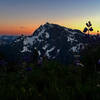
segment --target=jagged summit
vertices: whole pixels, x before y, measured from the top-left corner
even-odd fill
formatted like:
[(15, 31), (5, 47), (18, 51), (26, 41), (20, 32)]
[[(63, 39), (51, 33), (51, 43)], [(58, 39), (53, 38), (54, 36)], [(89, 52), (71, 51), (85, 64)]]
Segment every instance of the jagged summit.
[[(36, 34), (40, 32), (41, 34), (41, 32), (44, 33), (47, 31), (49, 31), (51, 34), (52, 32), (51, 33), (50, 30), (54, 31), (54, 33), (56, 33), (57, 34), (59, 30), (61, 34), (63, 32), (64, 33), (65, 31), (66, 35), (68, 32), (68, 34), (70, 33), (73, 34), (71, 33), (75, 34), (76, 33), (85, 34), (83, 33), (79, 30), (77, 29), (73, 29), (67, 28), (63, 26), (60, 26), (60, 25), (47, 22), (48, 23), (44, 23), (46, 24), (40, 26), (33, 34), (34, 35), (38, 35)], [(61, 33), (61, 31), (62, 31), (62, 32)]]

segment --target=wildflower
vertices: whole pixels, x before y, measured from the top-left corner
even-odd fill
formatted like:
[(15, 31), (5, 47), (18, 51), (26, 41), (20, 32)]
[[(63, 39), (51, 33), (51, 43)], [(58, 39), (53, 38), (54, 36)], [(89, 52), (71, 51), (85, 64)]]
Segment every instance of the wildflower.
[(28, 67), (24, 70), (28, 71), (32, 71), (32, 68), (30, 67)]
[(30, 57), (28, 56), (24, 56), (23, 59), (25, 62), (30, 62)]
[(3, 60), (0, 60), (0, 64), (1, 66), (5, 66), (6, 64), (7, 63)]
[(42, 65), (43, 59), (41, 56), (40, 59), (38, 61), (38, 66), (40, 67)]
[(98, 64), (100, 64), (100, 58), (98, 61)]
[(98, 82), (97, 87), (100, 87), (100, 84)]

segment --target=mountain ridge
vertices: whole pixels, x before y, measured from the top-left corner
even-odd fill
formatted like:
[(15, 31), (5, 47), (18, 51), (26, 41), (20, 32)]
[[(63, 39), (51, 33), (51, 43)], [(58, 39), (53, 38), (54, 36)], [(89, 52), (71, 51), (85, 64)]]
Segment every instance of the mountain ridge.
[(62, 63), (68, 63), (72, 62), (74, 55), (75, 54), (79, 54), (80, 52), (80, 51), (84, 50), (86, 46), (100, 39), (96, 36), (89, 35), (85, 34), (79, 30), (75, 29), (66, 28), (66, 27), (55, 24), (45, 23), (47, 24), (42, 25), (37, 29), (36, 30), (33, 34), (29, 36), (25, 36), (23, 35), (17, 38), (13, 41), (9, 47), (12, 48), (13, 48), (11, 52), (15, 52), (17, 53), (13, 56), (15, 57), (19, 55), (26, 55), (30, 54), (33, 55), (34, 49), (37, 49), (38, 51), (39, 57), (41, 57), (45, 56), (49, 59), (52, 60), (56, 60)]
[[(23, 44), (21, 45), (23, 45), (21, 49), (23, 50), (19, 51), (22, 53), (29, 52), (29, 53), (34, 51), (32, 51), (33, 48), (37, 48), (39, 56), (45, 56), (43, 55), (47, 56), (48, 59), (58, 59), (58, 61), (62, 60), (63, 58), (63, 62), (68, 62), (66, 61), (70, 59), (66, 59), (69, 58), (73, 56), (72, 53), (73, 52), (79, 52), (81, 48), (82, 49), (83, 49), (85, 45), (86, 39), (85, 41), (86, 36), (85, 38), (86, 35), (79, 30), (67, 28), (59, 25), (55, 24), (46, 23), (46, 24), (40, 26), (31, 36), (22, 37), (19, 39), (23, 38), (23, 42), (22, 42)], [(81, 39), (82, 38), (84, 39)]]

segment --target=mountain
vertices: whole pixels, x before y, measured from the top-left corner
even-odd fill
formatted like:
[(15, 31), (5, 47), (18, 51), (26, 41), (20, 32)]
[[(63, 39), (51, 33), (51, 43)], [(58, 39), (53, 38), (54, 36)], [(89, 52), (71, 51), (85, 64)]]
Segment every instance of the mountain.
[(39, 57), (41, 57), (46, 56), (48, 59), (53, 60), (57, 60), (57, 61), (65, 64), (70, 63), (71, 63), (74, 57), (74, 55), (79, 55), (81, 51), (85, 49), (86, 46), (92, 44), (93, 46), (93, 43), (100, 42), (100, 36), (93, 35), (89, 35), (85, 34), (79, 30), (75, 29), (72, 29), (68, 28), (55, 24), (45, 23), (47, 24), (42, 25), (30, 36), (26, 36), (22, 35), (17, 37), (2, 37), (2, 39), (5, 38), (5, 40), (9, 40), (8, 44), (7, 44), (0, 46), (0, 52), (6, 54), (6, 58), (10, 59), (10, 61), (19, 61), (19, 59), (27, 57), (32, 61), (32, 56), (35, 48), (36, 49), (38, 50)]
[(5, 60), (12, 61), (14, 61), (17, 56), (15, 56), (16, 52), (16, 50), (14, 50), (14, 47), (13, 49), (12, 44), (15, 40), (15, 39), (19, 37), (20, 36), (14, 36), (4, 35), (0, 35), (0, 57), (2, 57), (3, 56)]
[(29, 53), (33, 53), (34, 48), (36, 48), (38, 51), (39, 56), (41, 56), (41, 57), (45, 55), (49, 59), (53, 59), (63, 63), (68, 63), (72, 61), (73, 57), (73, 55), (77, 53), (77, 54), (82, 50), (86, 47), (85, 46), (89, 44), (90, 43), (94, 42), (96, 39), (96, 37), (92, 36), (93, 35), (89, 36), (83, 33), (79, 30), (67, 28), (56, 24), (45, 23), (47, 24), (42, 25), (30, 36), (22, 36), (18, 38), (14, 41), (12, 46), (16, 48), (19, 53), (24, 54)]
[(15, 36), (5, 35), (0, 35), (0, 45), (3, 45), (11, 43), (19, 36)]

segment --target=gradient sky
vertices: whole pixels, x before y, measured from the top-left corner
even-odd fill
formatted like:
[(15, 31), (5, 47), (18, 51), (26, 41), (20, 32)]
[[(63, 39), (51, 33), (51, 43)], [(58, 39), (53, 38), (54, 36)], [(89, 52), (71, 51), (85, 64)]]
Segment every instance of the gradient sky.
[(47, 22), (54, 23), (65, 26), (70, 28), (83, 30), (83, 29), (85, 26), (85, 22), (89, 20), (92, 22), (94, 28), (94, 32), (92, 33), (96, 33), (96, 31), (100, 29), (100, 0), (0, 0), (0, 34), (23, 34), (21, 33), (28, 34), (32, 34), (34, 30), (40, 26), (41, 24), (45, 24)]

